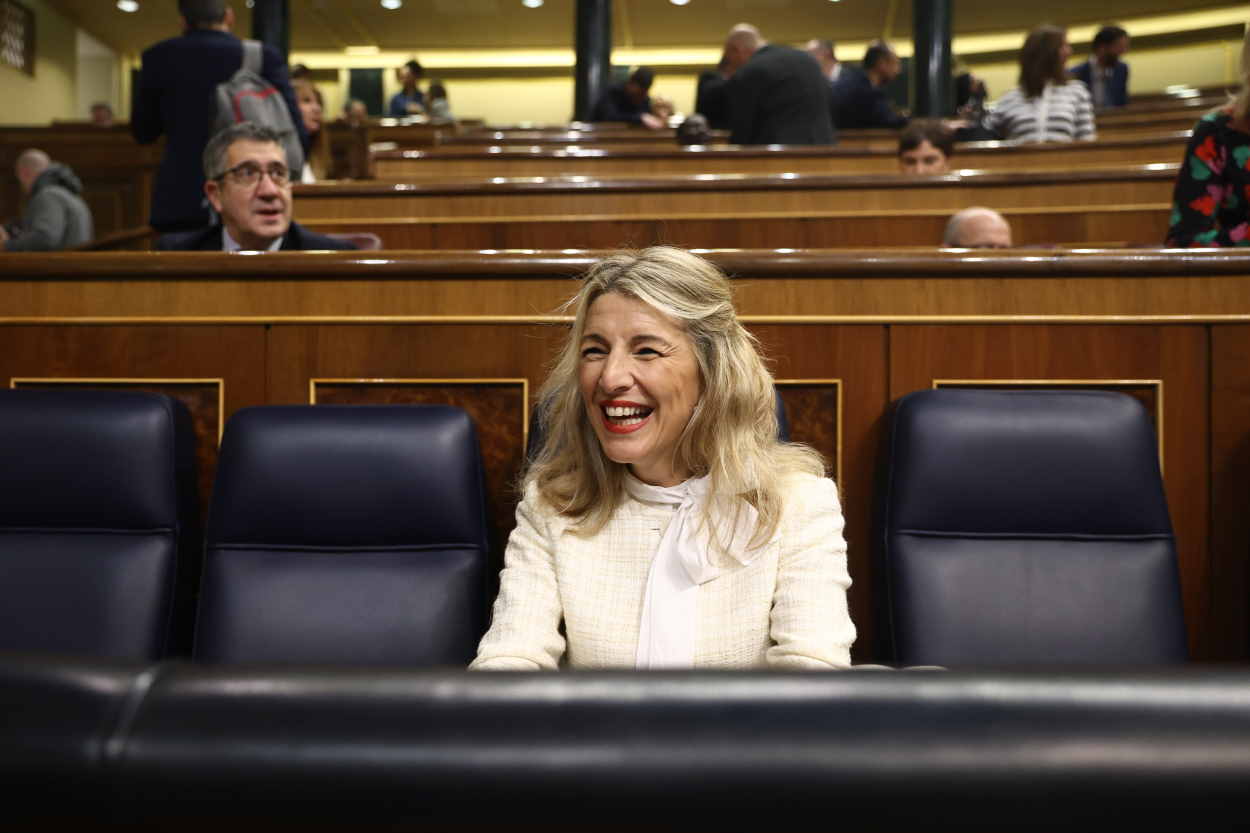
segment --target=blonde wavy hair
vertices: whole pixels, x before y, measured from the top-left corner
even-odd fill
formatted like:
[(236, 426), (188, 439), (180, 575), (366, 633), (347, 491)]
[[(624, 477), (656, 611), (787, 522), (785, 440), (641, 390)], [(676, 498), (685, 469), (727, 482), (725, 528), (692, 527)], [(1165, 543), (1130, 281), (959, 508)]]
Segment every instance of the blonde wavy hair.
[(524, 477), (526, 484), (534, 483), (542, 497), (565, 516), (575, 519), (574, 530), (587, 536), (600, 530), (623, 500), (626, 465), (610, 461), (602, 451), (582, 400), (579, 386), (580, 348), (589, 308), (602, 294), (615, 293), (643, 302), (679, 325), (693, 345), (702, 383), (701, 396), (674, 449), (674, 464), (696, 476), (708, 475), (713, 496), (732, 496), (736, 512), (749, 502), (760, 515), (750, 547), (761, 545), (774, 535), (782, 512), (782, 481), (794, 472), (824, 475), (824, 464), (818, 453), (803, 445), (779, 442), (773, 381), (754, 337), (737, 320), (730, 281), (715, 265), (687, 251), (658, 245), (638, 252), (620, 252), (599, 261), (583, 276), (581, 289), (563, 308), (575, 310), (573, 327), (540, 393), (540, 410), (546, 430), (544, 441)]

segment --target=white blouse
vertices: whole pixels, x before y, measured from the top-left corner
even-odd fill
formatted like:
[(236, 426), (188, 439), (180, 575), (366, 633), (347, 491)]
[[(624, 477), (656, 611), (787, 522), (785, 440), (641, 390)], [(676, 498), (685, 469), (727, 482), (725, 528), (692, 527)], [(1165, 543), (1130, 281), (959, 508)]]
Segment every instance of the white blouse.
[[(532, 483), (517, 510), (517, 525), (509, 540), (491, 627), (482, 640), (471, 670), (554, 670), (562, 664), (574, 668), (635, 668), (645, 592), (651, 565), (676, 506), (642, 502), (628, 495), (608, 522), (595, 536), (583, 537), (569, 529), (570, 522), (542, 500)], [(800, 667), (805, 668), (848, 667), (855, 631), (847, 609), (846, 591), (849, 586), (842, 516), (835, 485), (828, 479), (796, 474), (785, 485), (782, 517), (776, 534), (747, 564), (733, 563), (695, 589), (694, 668)]]
[(1048, 83), (1040, 96), (1029, 99), (1019, 87), (1011, 90), (998, 101), (986, 118), (987, 126), (1006, 139), (1027, 142), (1050, 142), (1096, 139), (1096, 132), (1092, 104), (1088, 88), (1082, 82), (1074, 80), (1062, 85)]

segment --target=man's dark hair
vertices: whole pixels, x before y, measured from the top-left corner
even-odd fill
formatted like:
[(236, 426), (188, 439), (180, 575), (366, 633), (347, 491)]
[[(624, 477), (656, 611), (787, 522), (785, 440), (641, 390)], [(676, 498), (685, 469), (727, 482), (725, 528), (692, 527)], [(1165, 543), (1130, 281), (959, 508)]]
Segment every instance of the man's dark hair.
[(1117, 25), (1105, 25), (1098, 30), (1093, 39), (1092, 45), (1095, 49), (1101, 46), (1110, 46), (1122, 38), (1128, 37), (1127, 31), (1123, 28)]
[[(283, 133), (266, 126), (244, 120), (221, 130), (209, 140), (202, 157), (202, 162), (205, 178), (211, 180), (221, 176), (225, 171), (229, 148), (237, 141), (245, 140), (263, 143), (273, 143), (282, 148), (285, 156), (284, 137)], [(298, 177), (299, 172), (292, 174)]]
[(404, 65), (412, 74), (414, 78), (419, 78), (423, 76), (423, 68), (419, 61), (414, 59), (406, 62)]
[(225, 18), (227, 5), (226, 0), (178, 0), (178, 6), (181, 16), (185, 18), (188, 24), (193, 27), (220, 24)]
[(871, 43), (866, 52), (862, 64), (862, 69), (866, 72), (872, 69), (880, 62), (890, 56), (895, 55), (894, 51), (886, 42), (878, 40)]
[(644, 66), (638, 66), (630, 75), (628, 80), (636, 84), (645, 91), (649, 90), (654, 80), (654, 72), (650, 67)]
[(937, 122), (913, 121), (900, 135), (897, 154), (900, 156), (905, 152), (918, 148), (923, 142), (927, 141), (949, 158), (954, 154), (954, 134)]

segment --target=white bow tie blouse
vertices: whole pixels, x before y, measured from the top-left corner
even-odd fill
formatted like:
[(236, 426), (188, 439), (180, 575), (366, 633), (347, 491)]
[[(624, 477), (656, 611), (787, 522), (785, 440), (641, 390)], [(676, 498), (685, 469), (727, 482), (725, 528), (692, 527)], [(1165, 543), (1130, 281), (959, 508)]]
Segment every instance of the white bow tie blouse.
[[(796, 474), (785, 483), (783, 513), (776, 535), (756, 550), (735, 550), (733, 559), (715, 559), (689, 551), (698, 530), (678, 536), (685, 542), (670, 553), (673, 582), (657, 613), (654, 582), (648, 608), (649, 579), (670, 523), (682, 510), (681, 486), (673, 487), (678, 497), (658, 495), (637, 481), (606, 525), (594, 536), (582, 537), (530, 486), (517, 510), (517, 526), (509, 538), (492, 623), (470, 668), (476, 670), (554, 670), (563, 664), (574, 669), (655, 667), (736, 668), (848, 668), (855, 630), (848, 613), (846, 591), (849, 586), (842, 516), (835, 485), (828, 479)], [(655, 630), (676, 629), (671, 639)], [(640, 631), (650, 630), (640, 650)]]

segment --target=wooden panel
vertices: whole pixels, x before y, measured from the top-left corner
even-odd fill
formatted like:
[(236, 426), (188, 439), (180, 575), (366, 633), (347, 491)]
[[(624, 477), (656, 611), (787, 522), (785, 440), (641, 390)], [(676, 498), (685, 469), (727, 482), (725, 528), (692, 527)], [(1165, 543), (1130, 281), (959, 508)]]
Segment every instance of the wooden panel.
[(840, 474), (839, 488), (845, 520), (849, 570), (853, 583), (849, 593), (850, 610), (859, 634), (852, 653), (858, 663), (872, 660), (875, 637), (872, 618), (873, 568), (871, 526), (874, 475), (880, 439), (881, 415), (887, 406), (886, 328), (882, 326), (772, 325), (753, 325), (749, 328), (760, 341), (765, 355), (771, 358), (775, 377), (784, 381), (779, 386), (791, 420), (793, 440), (810, 443), (825, 455), (835, 476)]
[(1165, 485), (1176, 536), (1191, 655), (1202, 660), (1223, 656), (1236, 648), (1212, 626), (1210, 607), (1210, 581), (1211, 569), (1208, 518), (1210, 504), (1209, 461), (1206, 437), (1209, 415), (1207, 392), (1208, 346), (1207, 330), (1194, 326), (927, 326), (892, 326), (890, 341), (890, 395), (893, 400), (910, 391), (930, 387), (938, 379), (987, 380), (1128, 380), (1161, 379), (1166, 393), (1163, 410)]
[(1211, 338), (1211, 451), (1212, 473), (1211, 528), (1211, 618), (1213, 630), (1220, 635), (1218, 659), (1245, 661), (1250, 643), (1250, 618), (1247, 608), (1250, 603), (1250, 443), (1250, 326), (1213, 326)]
[[(123, 383), (136, 389), (168, 393), (189, 404), (196, 429), (201, 504), (207, 508), (215, 466), (220, 427), (219, 408), (226, 416), (240, 408), (266, 403), (264, 368), (264, 328), (239, 326), (200, 327), (190, 326), (71, 326), (35, 325), (0, 327), (0, 385), (9, 386), (13, 379), (92, 379), (103, 385), (107, 379), (158, 379), (164, 381)], [(198, 381), (182, 384), (176, 379), (220, 379), (222, 383)], [(217, 401), (220, 388), (225, 404)]]
[[(476, 426), (484, 471), (488, 514), (493, 523), (492, 540), (498, 544), (514, 526), (515, 501), (509, 497), (523, 461), (528, 433), (529, 406), (528, 379), (512, 380), (436, 379), (390, 379), (312, 380), (310, 402), (326, 404), (442, 404), (461, 408), (467, 412)], [(503, 567), (501, 559), (495, 569)]]

